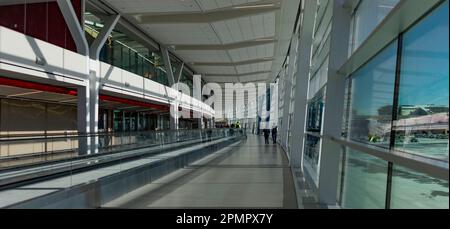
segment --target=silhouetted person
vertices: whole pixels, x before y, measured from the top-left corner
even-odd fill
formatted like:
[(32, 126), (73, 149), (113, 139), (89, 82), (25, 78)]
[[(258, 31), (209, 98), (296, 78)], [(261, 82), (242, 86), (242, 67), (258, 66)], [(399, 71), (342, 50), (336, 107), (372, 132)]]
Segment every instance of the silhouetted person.
[(265, 142), (265, 144), (269, 144), (269, 142), (270, 130), (268, 129), (264, 129), (263, 131)]
[(277, 141), (277, 127), (274, 127), (272, 130), (272, 138), (274, 145)]

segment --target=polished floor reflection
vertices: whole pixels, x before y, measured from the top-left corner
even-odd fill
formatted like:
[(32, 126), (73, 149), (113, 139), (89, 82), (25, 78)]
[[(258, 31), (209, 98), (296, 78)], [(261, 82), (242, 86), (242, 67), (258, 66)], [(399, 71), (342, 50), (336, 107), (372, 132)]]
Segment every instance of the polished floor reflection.
[(230, 146), (187, 167), (171, 174), (104, 205), (105, 208), (297, 208), (297, 203), (294, 185), (290, 169), (284, 153), (278, 145), (264, 145), (264, 140), (262, 136), (249, 135), (247, 140)]

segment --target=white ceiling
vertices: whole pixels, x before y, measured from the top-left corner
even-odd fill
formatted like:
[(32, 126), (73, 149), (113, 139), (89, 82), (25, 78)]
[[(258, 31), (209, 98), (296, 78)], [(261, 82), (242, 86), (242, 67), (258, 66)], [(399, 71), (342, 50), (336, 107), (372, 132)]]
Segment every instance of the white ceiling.
[[(278, 72), (285, 58), (291, 39), (300, 0), (126, 0), (102, 0), (129, 20), (136, 24), (145, 32), (160, 43), (168, 46), (170, 50), (180, 57), (197, 72), (201, 74), (206, 81), (213, 82), (247, 82), (271, 80)], [(168, 20), (151, 20), (162, 16)], [(263, 44), (257, 42), (268, 39), (272, 40)], [(179, 46), (190, 46), (190, 48), (183, 48)]]

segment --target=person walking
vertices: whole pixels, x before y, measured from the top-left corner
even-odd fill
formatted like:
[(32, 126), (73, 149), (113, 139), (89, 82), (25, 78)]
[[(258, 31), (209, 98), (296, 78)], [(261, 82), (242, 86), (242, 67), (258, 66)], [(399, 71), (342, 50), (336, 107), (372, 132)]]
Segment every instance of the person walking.
[(264, 134), (265, 144), (269, 144), (269, 142), (270, 130), (268, 129), (264, 129), (263, 132)]
[(276, 144), (277, 140), (277, 127), (274, 127), (272, 130), (272, 136), (273, 144)]

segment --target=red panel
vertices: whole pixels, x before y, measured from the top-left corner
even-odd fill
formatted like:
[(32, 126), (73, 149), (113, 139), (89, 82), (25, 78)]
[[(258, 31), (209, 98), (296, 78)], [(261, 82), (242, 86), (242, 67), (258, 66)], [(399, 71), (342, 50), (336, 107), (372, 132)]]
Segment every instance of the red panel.
[(0, 77), (0, 85), (4, 85), (22, 88), (31, 89), (41, 91), (71, 95), (77, 95), (77, 91), (75, 90), (70, 89), (62, 87), (54, 86), (43, 84), (31, 82), (19, 80), (7, 78), (4, 78)]
[(47, 41), (47, 30), (48, 32), (47, 23), (47, 3), (39, 3), (37, 4), (27, 4), (26, 7), (26, 30), (25, 34), (41, 40)]
[[(43, 2), (45, 3), (21, 4), (4, 6), (0, 6), (0, 25), (5, 26), (6, 27), (36, 38), (76, 52), (76, 46), (72, 38), (69, 30), (56, 2)], [(82, 0), (72, 0), (73, 7), (81, 23), (82, 13)]]
[(153, 104), (144, 102), (137, 101), (121, 98), (105, 95), (100, 95), (100, 100), (108, 101), (117, 102), (134, 106), (145, 107), (156, 109), (164, 111), (168, 111), (169, 110), (168, 106), (160, 105)]
[[(63, 16), (59, 9), (58, 5), (55, 3), (49, 3), (48, 6), (48, 28), (50, 28), (48, 31), (48, 42), (58, 46), (61, 47), (66, 48), (66, 36), (68, 31), (66, 31), (67, 27)], [(73, 51), (77, 51), (72, 49), (71, 49)]]
[[(58, 86), (54, 86), (26, 81), (14, 79), (0, 77), (0, 85), (4, 85), (35, 90), (48, 92), (55, 93), (77, 96), (77, 90), (67, 88)], [(160, 105), (132, 100), (105, 95), (99, 95), (100, 100), (108, 101), (117, 102), (134, 106), (144, 107), (156, 109), (164, 111), (168, 111), (169, 107), (164, 105)]]
[(25, 5), (21, 4), (22, 5), (16, 5), (0, 6), (0, 25), (14, 30), (19, 32), (24, 33), (25, 17)]

